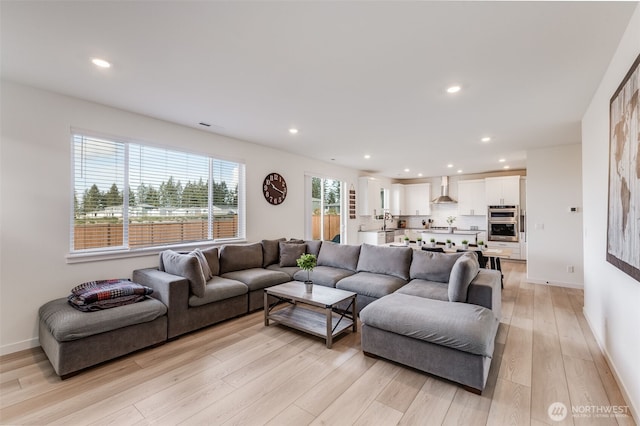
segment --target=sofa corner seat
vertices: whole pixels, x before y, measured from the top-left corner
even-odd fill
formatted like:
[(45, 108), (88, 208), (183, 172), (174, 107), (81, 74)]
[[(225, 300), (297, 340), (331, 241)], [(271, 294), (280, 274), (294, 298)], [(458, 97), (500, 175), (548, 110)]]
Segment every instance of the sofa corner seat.
[(362, 350), (366, 353), (394, 361), (461, 384), (481, 393), (485, 386), (491, 363), (499, 321), (489, 309), (474, 304), (443, 301), (397, 293), (393, 293), (370, 304), (359, 313), (362, 324)]

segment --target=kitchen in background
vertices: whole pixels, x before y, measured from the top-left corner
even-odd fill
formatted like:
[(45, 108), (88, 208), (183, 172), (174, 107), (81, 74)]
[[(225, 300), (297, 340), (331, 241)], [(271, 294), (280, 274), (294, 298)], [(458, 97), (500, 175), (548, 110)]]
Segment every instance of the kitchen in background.
[[(401, 184), (382, 179), (378, 180), (367, 177), (361, 178), (361, 193), (368, 188), (369, 194), (373, 194), (374, 204), (367, 207), (372, 211), (364, 209), (360, 210), (359, 243), (383, 244), (391, 241), (400, 242), (406, 234), (415, 239), (426, 228), (434, 230), (446, 230), (449, 225), (447, 221), (448, 217), (455, 217), (455, 221), (450, 225), (456, 230), (473, 234), (450, 238), (455, 241), (465, 239), (471, 242), (482, 240), (490, 246), (506, 248), (511, 250), (513, 259), (526, 259), (526, 242), (525, 223), (526, 203), (524, 170), (517, 175), (491, 174), (431, 178), (407, 181)], [(518, 231), (516, 241), (492, 240), (488, 237), (488, 205), (516, 205), (518, 212), (517, 225)], [(438, 241), (447, 239), (446, 235), (438, 235)], [(387, 220), (383, 220), (383, 212), (388, 212)], [(443, 195), (450, 196), (451, 200), (446, 200)], [(453, 202), (437, 203), (442, 200)]]

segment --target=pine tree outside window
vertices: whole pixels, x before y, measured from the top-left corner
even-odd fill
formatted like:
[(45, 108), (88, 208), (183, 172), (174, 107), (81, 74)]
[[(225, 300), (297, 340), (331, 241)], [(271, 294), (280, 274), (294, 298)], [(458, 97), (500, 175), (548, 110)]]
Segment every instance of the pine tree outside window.
[(162, 247), (193, 242), (243, 239), (245, 235), (244, 196), (244, 164), (191, 153), (77, 133), (72, 136), (73, 160), (73, 217), (71, 231), (71, 253), (130, 250), (152, 247)]

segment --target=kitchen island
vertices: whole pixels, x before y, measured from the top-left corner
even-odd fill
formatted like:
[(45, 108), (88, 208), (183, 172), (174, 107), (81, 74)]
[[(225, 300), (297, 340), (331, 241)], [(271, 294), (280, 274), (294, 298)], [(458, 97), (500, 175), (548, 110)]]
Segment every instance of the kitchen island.
[(478, 235), (482, 234), (486, 235), (486, 231), (474, 230), (455, 230), (452, 232), (446, 229), (441, 230), (437, 229), (428, 229), (420, 231), (423, 241), (429, 242), (431, 238), (435, 238), (436, 242), (444, 242), (448, 239), (456, 245), (462, 245), (462, 241), (465, 240), (472, 244), (477, 244), (477, 240), (483, 240), (484, 237)]

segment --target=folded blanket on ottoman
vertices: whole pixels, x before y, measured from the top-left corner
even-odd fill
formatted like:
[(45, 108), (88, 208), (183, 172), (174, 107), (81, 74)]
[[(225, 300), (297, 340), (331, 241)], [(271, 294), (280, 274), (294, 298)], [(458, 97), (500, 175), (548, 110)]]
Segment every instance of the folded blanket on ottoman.
[(113, 279), (109, 280), (104, 280), (87, 282), (74, 287), (68, 297), (69, 304), (80, 311), (88, 312), (111, 308), (124, 305), (138, 302), (145, 299), (145, 297), (153, 292), (152, 288), (147, 287), (134, 283), (127, 279)]

